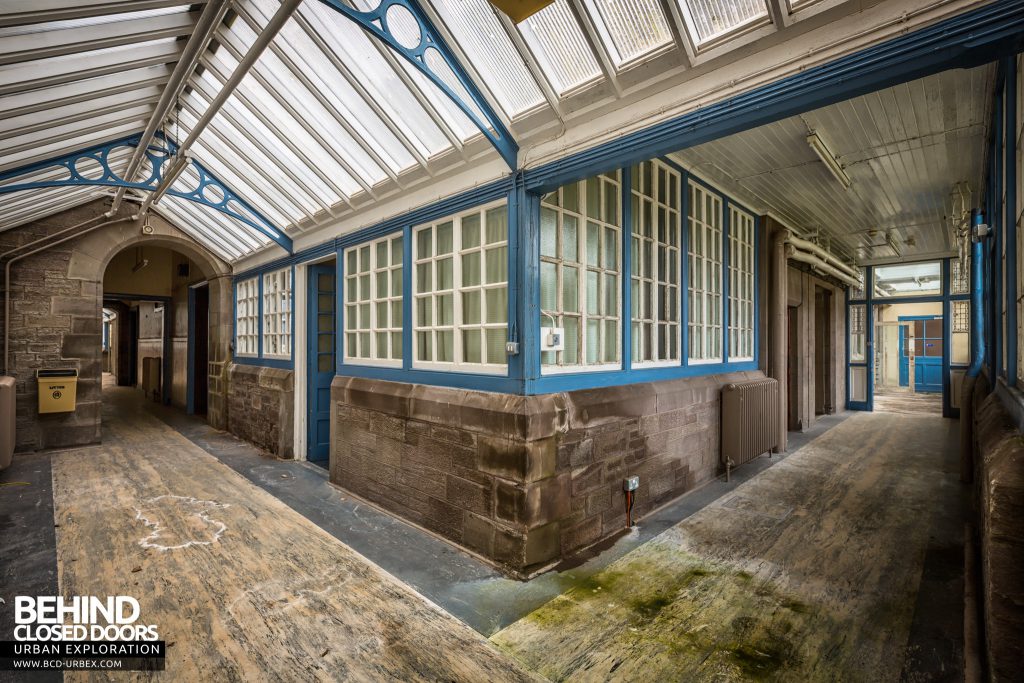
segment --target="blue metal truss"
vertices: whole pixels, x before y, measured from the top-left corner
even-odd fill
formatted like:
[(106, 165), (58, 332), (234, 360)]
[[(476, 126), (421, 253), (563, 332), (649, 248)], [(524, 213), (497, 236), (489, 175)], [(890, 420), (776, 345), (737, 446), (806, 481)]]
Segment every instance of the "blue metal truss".
[[(499, 152), (512, 170), (517, 168), (518, 145), (442, 37), (432, 24), (416, 0), (382, 0), (374, 10), (360, 11), (339, 0), (320, 0), (326, 5), (351, 20), (399, 54), (425, 75), (451, 99), (470, 119)], [(389, 25), (388, 12), (395, 6), (405, 9), (419, 25), (419, 43), (413, 47), (407, 47), (397, 38)], [(435, 71), (426, 57), (432, 49), (446, 64), (465, 90), (477, 110), (450, 86), (444, 77)]]
[[(161, 183), (168, 163), (177, 149), (176, 145), (159, 134), (147, 148), (145, 154), (150, 163), (151, 172), (147, 178), (135, 181), (122, 177), (111, 168), (109, 157), (115, 149), (127, 147), (134, 148), (139, 145), (142, 133), (132, 135), (58, 157), (38, 162), (0, 173), (0, 184), (28, 174), (50, 171), (61, 173), (61, 178), (0, 185), (0, 194), (43, 188), (98, 186), (154, 191)], [(199, 179), (198, 185), (190, 191), (171, 188), (166, 191), (167, 195), (202, 205), (236, 219), (271, 239), (291, 254), (293, 250), (291, 239), (268, 219), (242, 198), (198, 161), (190, 158), (189, 163)], [(249, 216), (234, 207), (242, 208)]]

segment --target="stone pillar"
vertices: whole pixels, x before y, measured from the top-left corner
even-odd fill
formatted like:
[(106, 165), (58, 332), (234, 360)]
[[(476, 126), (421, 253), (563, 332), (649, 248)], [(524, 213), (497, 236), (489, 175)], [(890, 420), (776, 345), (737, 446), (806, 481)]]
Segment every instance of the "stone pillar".
[(773, 226), (769, 294), (769, 318), (768, 322), (770, 343), (769, 350), (768, 375), (778, 381), (779, 389), (779, 444), (777, 452), (785, 452), (787, 447), (788, 418), (787, 409), (788, 376), (787, 359), (787, 344), (788, 268), (785, 252), (786, 231), (783, 227), (771, 220)]

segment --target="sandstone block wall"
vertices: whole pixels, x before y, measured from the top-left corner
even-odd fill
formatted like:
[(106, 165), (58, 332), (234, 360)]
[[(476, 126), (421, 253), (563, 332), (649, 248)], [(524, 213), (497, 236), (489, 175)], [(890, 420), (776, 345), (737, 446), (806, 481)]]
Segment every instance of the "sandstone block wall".
[(756, 371), (538, 396), (515, 396), (336, 376), (333, 385), (331, 481), (411, 521), (491, 559), (521, 576), (621, 531), (625, 526), (623, 478), (634, 475), (641, 476), (634, 513), (638, 517), (715, 477), (719, 470), (719, 393), (725, 383), (763, 377)]
[(294, 458), (294, 395), (293, 372), (289, 370), (238, 364), (231, 364), (228, 369), (227, 424), (228, 431), (279, 457)]

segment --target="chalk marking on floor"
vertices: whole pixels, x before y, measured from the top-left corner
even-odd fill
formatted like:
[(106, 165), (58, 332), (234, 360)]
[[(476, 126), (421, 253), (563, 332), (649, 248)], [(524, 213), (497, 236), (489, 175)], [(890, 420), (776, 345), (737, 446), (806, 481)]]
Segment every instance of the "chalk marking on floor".
[[(159, 521), (155, 521), (143, 514), (146, 507), (136, 508), (136, 520), (142, 521), (146, 526), (153, 528), (153, 532), (140, 540), (139, 545), (145, 548), (151, 548), (164, 552), (170, 550), (184, 549), (197, 545), (209, 545), (218, 541), (228, 528), (222, 521), (211, 518), (208, 514), (208, 510), (201, 509), (188, 515), (196, 517), (215, 528), (212, 540), (190, 540), (184, 543), (176, 545), (165, 545), (154, 542), (160, 537), (163, 529)], [(223, 509), (231, 506), (217, 501), (199, 500), (194, 497), (166, 494), (144, 500), (147, 505), (153, 505), (162, 500), (169, 500), (178, 501), (186, 505)]]

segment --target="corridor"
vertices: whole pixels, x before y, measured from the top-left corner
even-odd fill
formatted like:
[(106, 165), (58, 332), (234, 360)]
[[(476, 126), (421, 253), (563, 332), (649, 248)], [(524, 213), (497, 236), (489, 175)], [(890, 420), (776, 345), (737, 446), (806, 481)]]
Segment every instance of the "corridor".
[[(471, 584), (440, 593), (423, 581), (423, 569), (399, 561), (386, 572), (310, 519), (310, 510), (339, 504), (297, 471), (308, 466), (236, 451), (231, 468), (182, 434), (191, 418), (165, 416), (131, 389), (108, 386), (104, 392), (104, 445), (33, 456), (51, 462), (59, 594), (137, 595), (146, 623), (155, 623), (170, 646), (167, 668), (179, 680), (290, 678), (300, 669), (308, 679), (528, 680), (534, 674), (554, 680), (873, 680), (958, 680), (961, 663), (962, 576), (960, 490), (955, 477), (955, 422), (936, 417), (856, 414), (743, 483), (743, 467), (717, 500), (590, 574), (566, 568), (524, 583), (499, 578), (475, 559), (449, 547), (431, 556), (452, 583), (472, 564), (481, 567)], [(475, 623), (476, 632), (453, 615), (465, 613), (457, 603), (476, 600), (508, 603), (511, 623), (485, 641), (493, 630)], [(297, 501), (305, 485), (311, 505), (281, 501), (267, 485), (255, 485), (239, 474), (241, 460), (267, 478), (297, 474), (289, 494)], [(9, 513), (28, 487), (8, 485), (18, 469), (0, 473), (0, 512)], [(15, 528), (0, 528), (0, 549), (6, 557), (17, 541)], [(426, 533), (408, 526), (411, 554), (432, 539)], [(533, 603), (552, 585), (562, 593), (545, 604)], [(0, 596), (13, 596), (12, 576), (4, 574)], [(379, 543), (391, 543), (395, 532), (380, 528)]]

